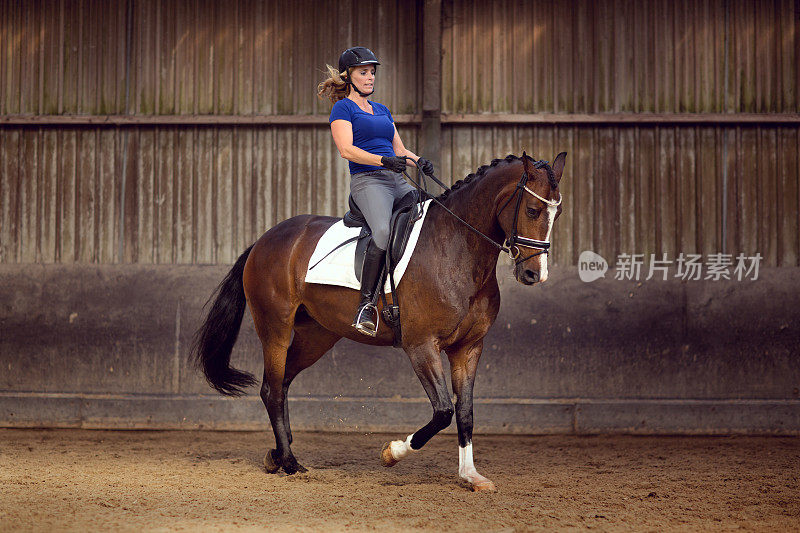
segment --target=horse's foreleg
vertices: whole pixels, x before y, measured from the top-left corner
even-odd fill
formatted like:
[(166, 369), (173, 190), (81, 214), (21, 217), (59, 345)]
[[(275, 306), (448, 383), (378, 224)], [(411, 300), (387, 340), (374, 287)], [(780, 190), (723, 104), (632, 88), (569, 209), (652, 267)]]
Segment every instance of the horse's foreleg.
[(413, 367), (425, 390), (431, 402), (434, 411), (430, 422), (404, 440), (393, 441), (384, 445), (381, 454), (381, 461), (384, 466), (392, 466), (411, 453), (420, 449), (437, 433), (450, 425), (454, 411), (453, 405), (447, 390), (445, 377), (438, 351), (432, 344), (406, 349)]
[(447, 351), (451, 366), (451, 380), (456, 398), (456, 418), (458, 431), (459, 451), (459, 477), (468, 483), (473, 490), (495, 490), (494, 483), (477, 472), (473, 460), (472, 436), (473, 430), (473, 388), (478, 362), (482, 351), (483, 339), (472, 344)]

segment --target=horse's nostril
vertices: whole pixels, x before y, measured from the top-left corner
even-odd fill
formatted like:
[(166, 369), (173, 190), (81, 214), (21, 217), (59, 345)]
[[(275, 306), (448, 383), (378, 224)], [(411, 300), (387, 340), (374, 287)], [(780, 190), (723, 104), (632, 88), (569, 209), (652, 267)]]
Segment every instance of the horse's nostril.
[(535, 283), (539, 280), (539, 273), (533, 271), (529, 269), (526, 269), (524, 273), (527, 279)]

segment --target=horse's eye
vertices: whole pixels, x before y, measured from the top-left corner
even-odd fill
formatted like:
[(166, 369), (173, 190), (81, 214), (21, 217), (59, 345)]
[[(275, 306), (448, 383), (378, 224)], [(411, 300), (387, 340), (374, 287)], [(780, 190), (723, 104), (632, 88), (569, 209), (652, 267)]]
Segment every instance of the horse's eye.
[(536, 209), (528, 207), (527, 206), (526, 211), (527, 216), (533, 219), (537, 219), (541, 212), (541, 210), (540, 209)]

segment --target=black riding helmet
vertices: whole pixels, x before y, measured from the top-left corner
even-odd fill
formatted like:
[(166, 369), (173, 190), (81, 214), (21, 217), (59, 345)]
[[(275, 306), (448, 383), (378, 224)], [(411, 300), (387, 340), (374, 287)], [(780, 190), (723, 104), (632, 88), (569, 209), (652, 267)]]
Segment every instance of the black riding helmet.
[(340, 56), (339, 61), (339, 72), (344, 73), (344, 80), (363, 97), (368, 96), (373, 93), (363, 93), (354, 85), (350, 81), (349, 70), (351, 67), (367, 65), (378, 65), (380, 64), (373, 52), (367, 48), (358, 46), (345, 50)]

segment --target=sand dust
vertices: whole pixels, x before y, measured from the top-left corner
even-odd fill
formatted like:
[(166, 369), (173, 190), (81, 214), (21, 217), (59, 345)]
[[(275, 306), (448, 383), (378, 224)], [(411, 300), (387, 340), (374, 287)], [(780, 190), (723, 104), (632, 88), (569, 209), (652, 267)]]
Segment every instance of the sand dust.
[(294, 451), (310, 472), (293, 476), (265, 474), (261, 462), (268, 444), (274, 442), (270, 433), (214, 432), (122, 432), (75, 430), (0, 430), (0, 531), (174, 530), (233, 531), (406, 530), (514, 531), (599, 529), (604, 531), (657, 530), (727, 531), (731, 530), (800, 531), (800, 438), (728, 438), (520, 436), (476, 436), (475, 447), (477, 470), (497, 483), (497, 493), (471, 493), (457, 480), (457, 445), (454, 435), (438, 435), (418, 454), (389, 469), (380, 466), (378, 456), (382, 442), (403, 435), (295, 433)]

